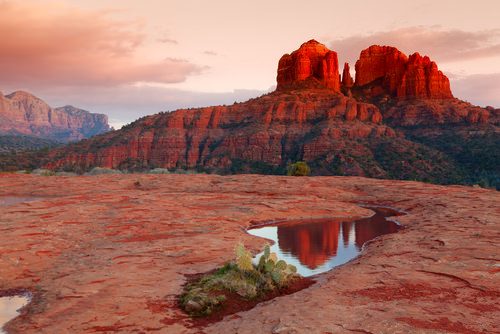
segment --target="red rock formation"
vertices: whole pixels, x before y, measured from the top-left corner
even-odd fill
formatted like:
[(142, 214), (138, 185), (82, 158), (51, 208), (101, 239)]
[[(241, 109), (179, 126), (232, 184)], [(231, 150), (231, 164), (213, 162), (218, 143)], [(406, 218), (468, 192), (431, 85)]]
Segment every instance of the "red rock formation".
[(449, 79), (440, 71), (439, 71), (435, 62), (431, 62), (427, 56), (423, 57), (416, 53), (415, 53), (410, 56), (406, 66), (406, 71), (398, 87), (397, 96), (401, 98), (441, 99), (449, 99), (453, 98), (450, 88)]
[(437, 65), (427, 57), (423, 57), (416, 53), (408, 57), (394, 47), (373, 45), (369, 48), (361, 52), (360, 58), (356, 63), (356, 79), (355, 86), (362, 87), (369, 84), (376, 86), (371, 88), (371, 95), (377, 95), (386, 92), (395, 97), (402, 99), (412, 98), (425, 99), (452, 99), (453, 96), (451, 92), (448, 78), (442, 72), (438, 70)]
[(344, 67), (342, 77), (342, 85), (347, 88), (349, 88), (353, 86), (354, 85), (354, 81), (351, 75), (350, 74), (350, 68), (348, 63), (346, 62), (344, 65)]
[(20, 134), (62, 140), (62, 141), (77, 140), (109, 131), (108, 119), (106, 115), (90, 113), (72, 106), (67, 106), (59, 108), (53, 108), (40, 99), (26, 92), (18, 91), (4, 97), (0, 92), (0, 134), (6, 134), (15, 135)]
[[(125, 129), (80, 143), (80, 148), (61, 148), (59, 153), (53, 153), (62, 158), (51, 161), (47, 167), (56, 168), (75, 165), (85, 169), (94, 166), (117, 168), (133, 159), (145, 168), (152, 167), (191, 167), (201, 166), (222, 168), (231, 166), (231, 159), (238, 159), (263, 162), (273, 165), (284, 165), (292, 152), (298, 151), (309, 160), (313, 160), (335, 148), (338, 135), (345, 138), (366, 137), (373, 135), (386, 135), (385, 127), (376, 123), (382, 122), (382, 115), (373, 104), (362, 103), (338, 94), (332, 94), (329, 89), (311, 91), (305, 90), (285, 92), (277, 92), (243, 103), (233, 105), (174, 111), (170, 113), (153, 115), (139, 120)], [(310, 145), (317, 140), (303, 140), (312, 133), (316, 133), (321, 145)], [(368, 122), (361, 125), (358, 121)], [(333, 127), (338, 131), (329, 131)]]
[(301, 45), (299, 49), (289, 54), (285, 54), (279, 61), (277, 79), (277, 89), (279, 90), (290, 86), (310, 78), (314, 78), (326, 87), (338, 92), (340, 92), (340, 88), (339, 71), (337, 53), (328, 49), (322, 44), (314, 40), (311, 40)]
[[(227, 170), (235, 165), (250, 161), (284, 167), (292, 161), (303, 160), (313, 162), (324, 161), (325, 171), (330, 172), (334, 166), (350, 166), (344, 172), (357, 175), (386, 176), (373, 157), (369, 173), (355, 159), (373, 155), (373, 151), (364, 144), (345, 145), (347, 141), (357, 138), (400, 137), (395, 130), (380, 124), (383, 120), (392, 125), (407, 125), (444, 123), (487, 122), (490, 118), (498, 119), (496, 112), (471, 106), (450, 97), (446, 78), (429, 59), (416, 54), (408, 58), (395, 48), (375, 46), (363, 51), (356, 65), (356, 84), (352, 88), (353, 98), (341, 94), (336, 54), (312, 39), (290, 54), (284, 55), (279, 62), (276, 92), (238, 104), (176, 111), (144, 117), (124, 129), (52, 152), (51, 160), (46, 167), (55, 169), (76, 166), (76, 169), (87, 170), (93, 166), (116, 168), (190, 168), (201, 167)], [(379, 99), (380, 110), (375, 104), (361, 103), (382, 92), (387, 100), (400, 97), (390, 105)], [(349, 66), (345, 63), (342, 89), (353, 83), (349, 73)], [(406, 151), (408, 142), (396, 144)]]

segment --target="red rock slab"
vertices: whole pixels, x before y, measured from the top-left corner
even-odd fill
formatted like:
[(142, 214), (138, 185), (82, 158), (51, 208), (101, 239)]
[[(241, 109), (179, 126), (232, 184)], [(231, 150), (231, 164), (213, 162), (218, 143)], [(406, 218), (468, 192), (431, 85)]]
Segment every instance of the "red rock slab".
[[(34, 299), (21, 315), (6, 326), (9, 333), (205, 333), (304, 333), (495, 333), (499, 325), (500, 268), (499, 241), (500, 196), (498, 192), (466, 187), (445, 187), (413, 182), (389, 181), (350, 177), (287, 177), (252, 175), (227, 176), (203, 175), (118, 175), (55, 177), (28, 175), (0, 174), (0, 194), (53, 195), (45, 200), (0, 207), (0, 290), (24, 288), (34, 292)], [(233, 247), (240, 241), (256, 254), (267, 241), (244, 233), (244, 229), (252, 223), (290, 218), (365, 216), (370, 212), (354, 203), (372, 203), (391, 206), (408, 211), (408, 215), (396, 218), (408, 227), (403, 231), (377, 239), (366, 246), (361, 256), (340, 267), (316, 277), (317, 283), (297, 293), (260, 304), (251, 310), (231, 316), (206, 328), (196, 328), (190, 318), (177, 308), (176, 302), (188, 275), (209, 271), (233, 259)]]

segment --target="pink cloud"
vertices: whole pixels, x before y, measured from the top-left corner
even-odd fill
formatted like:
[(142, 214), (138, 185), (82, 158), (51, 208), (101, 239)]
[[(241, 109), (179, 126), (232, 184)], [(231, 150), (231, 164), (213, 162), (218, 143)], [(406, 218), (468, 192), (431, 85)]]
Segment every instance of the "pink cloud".
[(58, 3), (22, 5), (13, 1), (2, 1), (0, 5), (0, 39), (2, 47), (0, 54), (0, 84), (17, 85), (29, 84), (92, 85), (116, 85), (137, 82), (175, 83), (185, 81), (188, 76), (200, 73), (204, 68), (184, 60), (169, 58), (154, 61), (141, 59), (137, 55), (137, 50), (146, 38), (142, 31), (143, 23), (139, 20), (130, 21), (111, 19), (108, 11), (88, 11)]
[(421, 26), (415, 27), (408, 27), (362, 35), (356, 35), (332, 41), (327, 44), (331, 49), (337, 51), (341, 59), (345, 59), (353, 64), (359, 57), (360, 52), (365, 49), (374, 44), (394, 46), (407, 55), (417, 52), (428, 56), (441, 63), (453, 61), (460, 61), (498, 56), (500, 53), (500, 29), (485, 30), (472, 32), (455, 29), (451, 30), (445, 30), (438, 26), (429, 27)]

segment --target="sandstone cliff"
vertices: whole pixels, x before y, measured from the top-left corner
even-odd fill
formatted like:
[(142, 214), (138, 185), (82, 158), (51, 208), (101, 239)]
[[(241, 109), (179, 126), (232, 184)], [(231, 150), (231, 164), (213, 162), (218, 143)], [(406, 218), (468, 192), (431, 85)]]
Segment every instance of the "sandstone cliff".
[(355, 86), (362, 87), (374, 83), (375, 87), (371, 87), (369, 93), (374, 96), (379, 95), (385, 92), (400, 99), (407, 99), (411, 98), (422, 99), (453, 99), (448, 78), (439, 70), (435, 62), (432, 62), (427, 56), (423, 57), (417, 53), (412, 54), (409, 58), (397, 49), (393, 47), (374, 45), (361, 52), (360, 57), (355, 66), (356, 72), (356, 77)]
[[(173, 169), (188, 168), (224, 173), (282, 173), (287, 165), (298, 160), (304, 160), (313, 167), (313, 175), (351, 175), (418, 180), (441, 183), (455, 183), (459, 180), (470, 180), (452, 157), (465, 161), (475, 161), (477, 146), (495, 136), (499, 119), (498, 110), (491, 108), (480, 108), (454, 98), (449, 87), (449, 81), (429, 58), (414, 54), (408, 57), (395, 48), (384, 46), (373, 46), (362, 52), (356, 64), (355, 82), (350, 75), (349, 65), (345, 63), (341, 82), (336, 53), (312, 39), (290, 54), (286, 54), (279, 60), (277, 74), (277, 90), (267, 95), (234, 105), (181, 110), (144, 117), (122, 129), (52, 151), (45, 167), (55, 169), (88, 170), (95, 166), (134, 170), (143, 170), (156, 167)], [(464, 143), (475, 147), (459, 157), (455, 146), (440, 152), (442, 146), (430, 144), (419, 128), (439, 135), (445, 126), (453, 134), (453, 127), (466, 128), (460, 135), (469, 133), (470, 129), (486, 135)], [(476, 171), (478, 164), (465, 166), (472, 174)], [(494, 155), (492, 163), (487, 165), (497, 166)]]
[(338, 62), (337, 53), (328, 49), (322, 44), (314, 40), (311, 40), (301, 45), (299, 49), (289, 54), (282, 55), (278, 65), (277, 84), (277, 90), (283, 89), (291, 85), (299, 83), (309, 78), (317, 80), (326, 87), (340, 93), (339, 67)]
[(57, 168), (72, 166), (87, 169), (94, 165), (115, 168), (127, 168), (131, 162), (145, 168), (152, 167), (175, 168), (186, 167), (193, 168), (197, 166), (223, 168), (232, 166), (233, 160), (258, 161), (271, 165), (282, 165), (298, 159), (314, 160), (338, 148), (338, 140), (374, 136), (396, 136), (395, 132), (386, 126), (379, 124), (382, 120), (380, 112), (373, 104), (361, 103), (326, 89), (313, 92), (299, 90), (286, 92), (276, 92), (244, 103), (227, 106), (182, 110), (145, 117), (135, 122), (124, 129), (73, 145), (74, 149), (69, 147), (61, 154), (61, 158), (49, 163), (46, 167)]
[(110, 129), (107, 116), (102, 114), (94, 114), (71, 106), (67, 106), (59, 108), (53, 108), (40, 99), (26, 92), (18, 91), (5, 96), (0, 92), (0, 134), (5, 135), (26, 135), (38, 137), (68, 141), (78, 140), (109, 131)]

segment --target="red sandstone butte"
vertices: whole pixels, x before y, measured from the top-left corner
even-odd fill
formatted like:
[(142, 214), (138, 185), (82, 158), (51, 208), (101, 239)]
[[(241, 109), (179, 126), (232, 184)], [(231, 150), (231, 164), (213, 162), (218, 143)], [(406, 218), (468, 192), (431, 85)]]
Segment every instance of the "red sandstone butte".
[(423, 57), (418, 53), (412, 54), (409, 58), (397, 49), (393, 47), (373, 45), (361, 52), (360, 57), (355, 66), (356, 72), (356, 78), (355, 85), (361, 87), (370, 84), (374, 84), (380, 88), (380, 90), (373, 90), (373, 95), (377, 95), (385, 91), (392, 95), (402, 99), (412, 98), (425, 99), (453, 99), (448, 78), (438, 69), (436, 63), (431, 61), (427, 56)]
[[(0, 290), (26, 288), (34, 293), (33, 300), (20, 316), (6, 325), (8, 333), (241, 333), (461, 333), (474, 334), (497, 333), (500, 326), (500, 193), (495, 191), (461, 186), (440, 186), (408, 181), (379, 180), (356, 177), (299, 177), (248, 175), (227, 176), (207, 175), (142, 175), (60, 176), (48, 177), (32, 175), (0, 174), (0, 194), (27, 194), (48, 195), (44, 200), (0, 207)], [(233, 248), (239, 241), (256, 255), (267, 241), (246, 233), (244, 229), (254, 223), (290, 218), (365, 216), (371, 212), (355, 203), (386, 205), (407, 211), (408, 215), (394, 217), (407, 228), (395, 234), (388, 234), (368, 243), (359, 257), (326, 273), (315, 276), (315, 283), (304, 290), (259, 304), (251, 310), (231, 315), (205, 328), (197, 328), (194, 322), (177, 307), (177, 299), (189, 275), (212, 270), (233, 259)]]
[[(87, 170), (94, 166), (134, 170), (142, 170), (154, 167), (165, 168), (203, 168), (225, 170), (234, 166), (233, 161), (257, 161), (276, 166), (284, 166), (297, 159), (309, 162), (319, 159), (331, 159), (341, 155), (346, 139), (374, 137), (401, 137), (401, 133), (391, 127), (420, 125), (490, 123), (494, 126), (500, 117), (498, 110), (477, 107), (452, 97), (447, 79), (428, 58), (414, 54), (409, 58), (395, 48), (384, 46), (373, 46), (363, 51), (356, 65), (356, 82), (353, 88), (348, 63), (343, 66), (342, 89), (347, 96), (341, 93), (336, 53), (312, 39), (292, 53), (284, 55), (279, 62), (276, 91), (248, 101), (231, 105), (184, 109), (144, 117), (119, 130), (50, 151), (50, 162), (43, 167), (53, 169), (68, 169)], [(355, 167), (341, 172), (364, 176), (368, 174), (361, 167)], [(365, 155), (371, 148), (356, 145), (354, 155)], [(376, 171), (370, 175), (383, 176)], [(382, 99), (371, 99), (379, 94)]]
[(292, 84), (299, 83), (309, 78), (315, 78), (326, 87), (340, 93), (339, 67), (338, 62), (337, 53), (328, 49), (322, 44), (315, 40), (311, 40), (302, 44), (299, 49), (289, 54), (283, 55), (279, 61), (277, 79), (277, 89), (279, 90)]

